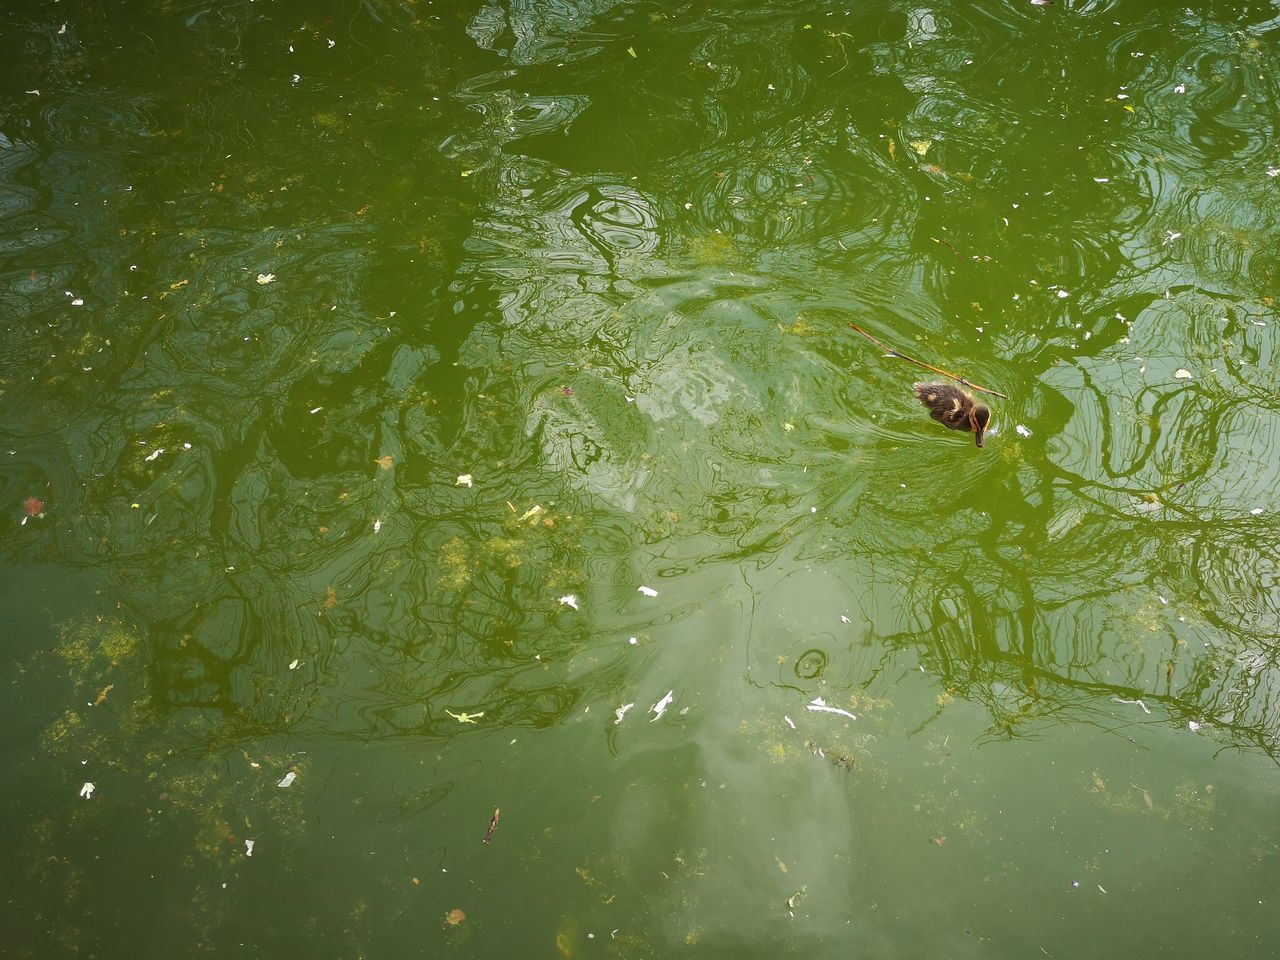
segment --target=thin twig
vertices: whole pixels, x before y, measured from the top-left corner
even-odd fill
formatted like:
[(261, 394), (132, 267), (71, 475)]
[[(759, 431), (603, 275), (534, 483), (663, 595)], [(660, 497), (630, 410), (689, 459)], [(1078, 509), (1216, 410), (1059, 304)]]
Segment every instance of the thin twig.
[(956, 381), (976, 391), (1004, 399), (1008, 399), (1007, 395), (998, 391), (978, 385), (961, 376), (956, 375), (948, 371), (919, 360), (891, 348), (875, 337), (851, 322), (847, 325), (884, 350), (890, 356), (904, 360)]

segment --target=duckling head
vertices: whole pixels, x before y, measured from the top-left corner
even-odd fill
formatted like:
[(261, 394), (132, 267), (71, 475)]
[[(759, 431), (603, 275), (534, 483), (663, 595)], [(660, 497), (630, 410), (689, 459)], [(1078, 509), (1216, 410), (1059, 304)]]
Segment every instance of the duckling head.
[(984, 433), (991, 419), (991, 409), (983, 403), (975, 403), (970, 413), (970, 424), (975, 436), (976, 447), (982, 448), (984, 444)]

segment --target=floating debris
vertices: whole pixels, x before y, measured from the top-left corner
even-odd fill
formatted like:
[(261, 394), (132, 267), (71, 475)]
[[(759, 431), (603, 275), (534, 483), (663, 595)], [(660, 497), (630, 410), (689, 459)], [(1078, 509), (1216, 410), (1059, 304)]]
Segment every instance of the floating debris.
[(301, 661), (298, 658), (293, 659), (288, 666), (289, 671), (295, 670), (301, 665)]
[(489, 844), (492, 836), (497, 827), (499, 822), (500, 808), (495, 808), (487, 830), (481, 841), (485, 844)]
[(276, 785), (280, 788), (288, 788), (297, 780), (297, 772), (290, 770), (285, 775)]
[(575, 594), (568, 594), (559, 598), (558, 602), (563, 605), (569, 606), (576, 611), (579, 609), (578, 600)]
[(1174, 375), (1175, 379), (1185, 379), (1189, 380), (1192, 379), (1192, 373), (1188, 370), (1184, 368), (1179, 368)]
[(856, 715), (846, 710), (839, 708), (827, 705), (823, 698), (819, 697), (807, 704), (807, 710), (818, 712), (826, 712), (841, 715), (853, 720), (857, 719)]
[(1117, 696), (1112, 696), (1112, 701), (1119, 704), (1130, 705), (1137, 705), (1149, 716), (1152, 712), (1142, 699), (1124, 699)]
[(651, 711), (656, 715), (651, 718), (650, 722), (657, 720), (662, 716), (673, 701), (674, 697), (674, 691), (670, 690), (663, 698), (652, 706)]
[(276, 280), (276, 276), (272, 273), (261, 273), (257, 275), (257, 283), (260, 285), (268, 285)]
[(792, 719), (788, 716), (784, 715), (784, 719), (791, 729), (796, 730), (796, 725)]
[(652, 598), (658, 596), (658, 591), (647, 586), (642, 585), (638, 588), (638, 592), (642, 593), (644, 596)]
[(1015, 432), (1024, 437), (1030, 437), (1033, 433), (1024, 424), (1017, 424), (1015, 428)]
[(455, 908), (449, 911), (444, 918), (444, 922), (450, 926), (457, 926), (463, 923), (466, 918), (465, 913), (460, 909)]
[(86, 799), (90, 799), (96, 788), (95, 784), (91, 782), (85, 782), (80, 789), (79, 796)]
[(473, 486), (473, 476), (470, 474), (463, 474), (458, 476), (455, 482), (455, 486), (460, 485), (470, 488)]
[(474, 723), (485, 715), (483, 711), (473, 714), (468, 713), (464, 711), (456, 714), (446, 708), (445, 712), (460, 723)]
[(244, 842), (246, 849), (245, 853), (246, 857), (252, 857), (255, 844), (255, 840), (246, 838)]

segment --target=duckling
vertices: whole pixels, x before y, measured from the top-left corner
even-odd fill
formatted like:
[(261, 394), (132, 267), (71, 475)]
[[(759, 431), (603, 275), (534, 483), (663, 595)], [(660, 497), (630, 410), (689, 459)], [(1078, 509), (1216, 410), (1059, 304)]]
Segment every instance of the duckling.
[(975, 433), (976, 447), (983, 447), (984, 432), (991, 419), (991, 410), (967, 392), (952, 384), (940, 383), (918, 382), (912, 386), (919, 401), (929, 410), (931, 418), (952, 429)]

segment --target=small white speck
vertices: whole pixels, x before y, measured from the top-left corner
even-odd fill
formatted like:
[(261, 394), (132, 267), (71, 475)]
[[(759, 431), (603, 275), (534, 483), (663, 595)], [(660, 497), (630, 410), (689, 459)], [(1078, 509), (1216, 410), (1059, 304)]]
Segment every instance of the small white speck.
[(658, 590), (642, 585), (638, 589), (638, 591), (647, 597), (654, 597), (658, 596)]
[(1016, 424), (1015, 430), (1018, 434), (1024, 437), (1029, 437), (1033, 434), (1024, 424)]

